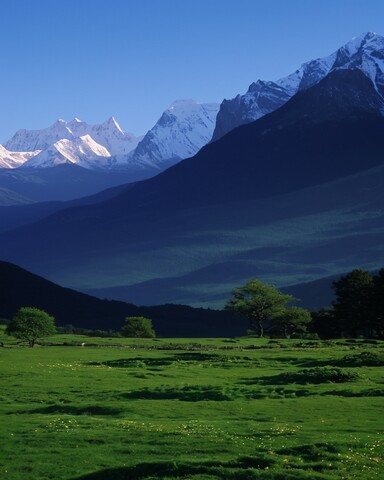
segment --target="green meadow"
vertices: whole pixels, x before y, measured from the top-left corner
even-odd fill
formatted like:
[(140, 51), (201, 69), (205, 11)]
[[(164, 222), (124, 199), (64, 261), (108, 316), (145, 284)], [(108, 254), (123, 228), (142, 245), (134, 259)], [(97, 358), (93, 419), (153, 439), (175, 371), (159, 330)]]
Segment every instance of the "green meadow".
[(382, 479), (384, 474), (384, 375), (384, 341), (362, 340), (347, 341), (240, 339), (141, 339), (100, 338), (65, 335), (58, 335), (45, 340), (46, 344), (27, 349), (8, 336), (0, 336), (5, 345), (0, 350), (1, 391), (0, 396), (1, 420), (0, 479), (116, 480), (187, 480), (247, 479), (290, 480)]

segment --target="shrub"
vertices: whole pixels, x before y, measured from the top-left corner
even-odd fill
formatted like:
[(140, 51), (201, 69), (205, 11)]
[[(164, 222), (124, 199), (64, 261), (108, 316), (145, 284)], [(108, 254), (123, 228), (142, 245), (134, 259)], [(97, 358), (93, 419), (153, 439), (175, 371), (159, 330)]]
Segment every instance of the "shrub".
[(358, 380), (359, 376), (356, 372), (336, 367), (318, 367), (316, 368), (306, 369), (293, 373), (282, 374), (282, 380), (284, 380), (288, 383), (299, 383), (303, 384), (308, 383), (316, 384), (332, 382), (333, 383), (341, 383)]
[(371, 366), (384, 366), (384, 357), (376, 353), (370, 352), (361, 352), (363, 353), (352, 355), (348, 355), (343, 358), (340, 362), (342, 366), (354, 367)]
[(126, 337), (149, 338), (154, 338), (156, 335), (154, 330), (152, 326), (152, 320), (144, 317), (127, 317), (124, 325), (121, 331), (121, 334)]

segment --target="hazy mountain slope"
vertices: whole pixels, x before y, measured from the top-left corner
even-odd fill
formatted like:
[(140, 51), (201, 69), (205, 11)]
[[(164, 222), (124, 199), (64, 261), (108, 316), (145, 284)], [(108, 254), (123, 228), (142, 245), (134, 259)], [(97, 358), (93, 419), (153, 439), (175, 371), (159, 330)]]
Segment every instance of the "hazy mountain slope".
[[(242, 284), (254, 276), (278, 285), (302, 299), (305, 307), (318, 308), (328, 305), (333, 295), (328, 285), (320, 288), (320, 294), (316, 289), (296, 288), (296, 284), (301, 284), (328, 276), (341, 274), (354, 268), (376, 269), (378, 265), (384, 264), (384, 194), (384, 165), (376, 168), (325, 184), (266, 199), (228, 204), (224, 210), (221, 206), (204, 207), (193, 211), (183, 211), (162, 223), (162, 229), (156, 228), (156, 241), (149, 242), (150, 230), (141, 249), (132, 240), (130, 253), (120, 250), (121, 260), (132, 270), (124, 279), (124, 272), (114, 269), (122, 285), (89, 290), (94, 294), (106, 298), (116, 298), (141, 304), (166, 302), (185, 303), (197, 306), (222, 307), (228, 298), (233, 287)], [(152, 278), (146, 279), (141, 270), (143, 264), (152, 274)], [(169, 239), (165, 239), (167, 229), (170, 233)]]
[[(33, 223), (58, 211), (78, 206), (94, 204), (112, 198), (125, 190), (133, 187), (134, 183), (119, 185), (102, 191), (93, 195), (72, 200), (64, 201), (39, 202), (31, 203), (28, 199), (12, 197), (8, 205), (6, 203), (7, 195), (7, 191), (4, 192), (0, 190), (0, 232), (4, 232), (24, 225)], [(18, 205), (16, 200), (19, 200)]]
[[(5, 189), (12, 193), (16, 198), (20, 196), (27, 198), (30, 202), (61, 201), (70, 200), (94, 194), (108, 188), (130, 182), (131, 177), (129, 173), (119, 172), (110, 172), (94, 171), (70, 164), (63, 164), (53, 168), (39, 169), (25, 169), (21, 168), (13, 169), (0, 169), (0, 189)], [(0, 198), (0, 205), (9, 205), (9, 202), (1, 203), (1, 196)]]
[[(10, 206), (17, 206), (24, 205), (32, 203), (31, 199), (21, 194), (15, 192), (6, 188), (0, 188), (0, 208)], [(0, 221), (0, 229), (2, 229), (1, 220)]]

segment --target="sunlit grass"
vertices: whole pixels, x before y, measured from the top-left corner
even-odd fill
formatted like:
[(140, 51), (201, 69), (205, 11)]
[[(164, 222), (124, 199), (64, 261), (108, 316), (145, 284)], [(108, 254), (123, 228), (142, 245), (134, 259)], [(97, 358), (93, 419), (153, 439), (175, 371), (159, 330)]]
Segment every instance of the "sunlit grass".
[[(382, 413), (384, 390), (382, 358), (384, 342), (315, 341), (251, 339), (132, 339), (81, 337), (67, 335), (44, 340), (53, 344), (69, 343), (73, 345), (24, 348), (4, 336), (5, 348), (0, 349), (2, 389), (0, 393), (1, 428), (0, 478), (17, 479), (173, 479), (211, 480), (224, 479), (330, 479), (382, 479), (384, 424)], [(330, 373), (355, 372), (343, 382), (335, 381)]]

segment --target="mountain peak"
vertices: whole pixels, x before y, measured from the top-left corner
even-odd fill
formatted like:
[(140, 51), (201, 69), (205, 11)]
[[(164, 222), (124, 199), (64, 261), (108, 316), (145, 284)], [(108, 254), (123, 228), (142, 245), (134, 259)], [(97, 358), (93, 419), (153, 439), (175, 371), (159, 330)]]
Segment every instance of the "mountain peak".
[(199, 103), (192, 99), (180, 99), (173, 101), (168, 110), (171, 110), (181, 106), (187, 106), (194, 105), (192, 106), (199, 105), (197, 104)]
[(110, 129), (115, 129), (119, 131), (120, 133), (124, 133), (120, 126), (116, 120), (114, 116), (111, 116), (102, 125)]
[(272, 82), (259, 80), (251, 84), (247, 92), (232, 99), (223, 101), (218, 114), (216, 125), (212, 140), (217, 140), (234, 128), (256, 120), (280, 107), (294, 95), (315, 85), (336, 69), (358, 69), (372, 81), (377, 92), (384, 98), (384, 37), (374, 32), (365, 32), (352, 39), (330, 55), (303, 63), (300, 68), (290, 75)]
[(359, 45), (360, 47), (363, 46), (368, 43), (373, 41), (374, 42), (378, 40), (383, 40), (384, 38), (380, 35), (376, 33), (372, 32), (363, 32), (362, 34), (352, 38), (346, 45), (351, 44)]
[(134, 151), (130, 155), (130, 162), (140, 167), (143, 172), (150, 170), (155, 173), (159, 172), (183, 159), (193, 156), (202, 147), (208, 143), (211, 138), (214, 127), (219, 104), (211, 103), (199, 103), (190, 99), (181, 99), (173, 102), (167, 110), (165, 110), (153, 128), (147, 133)]

